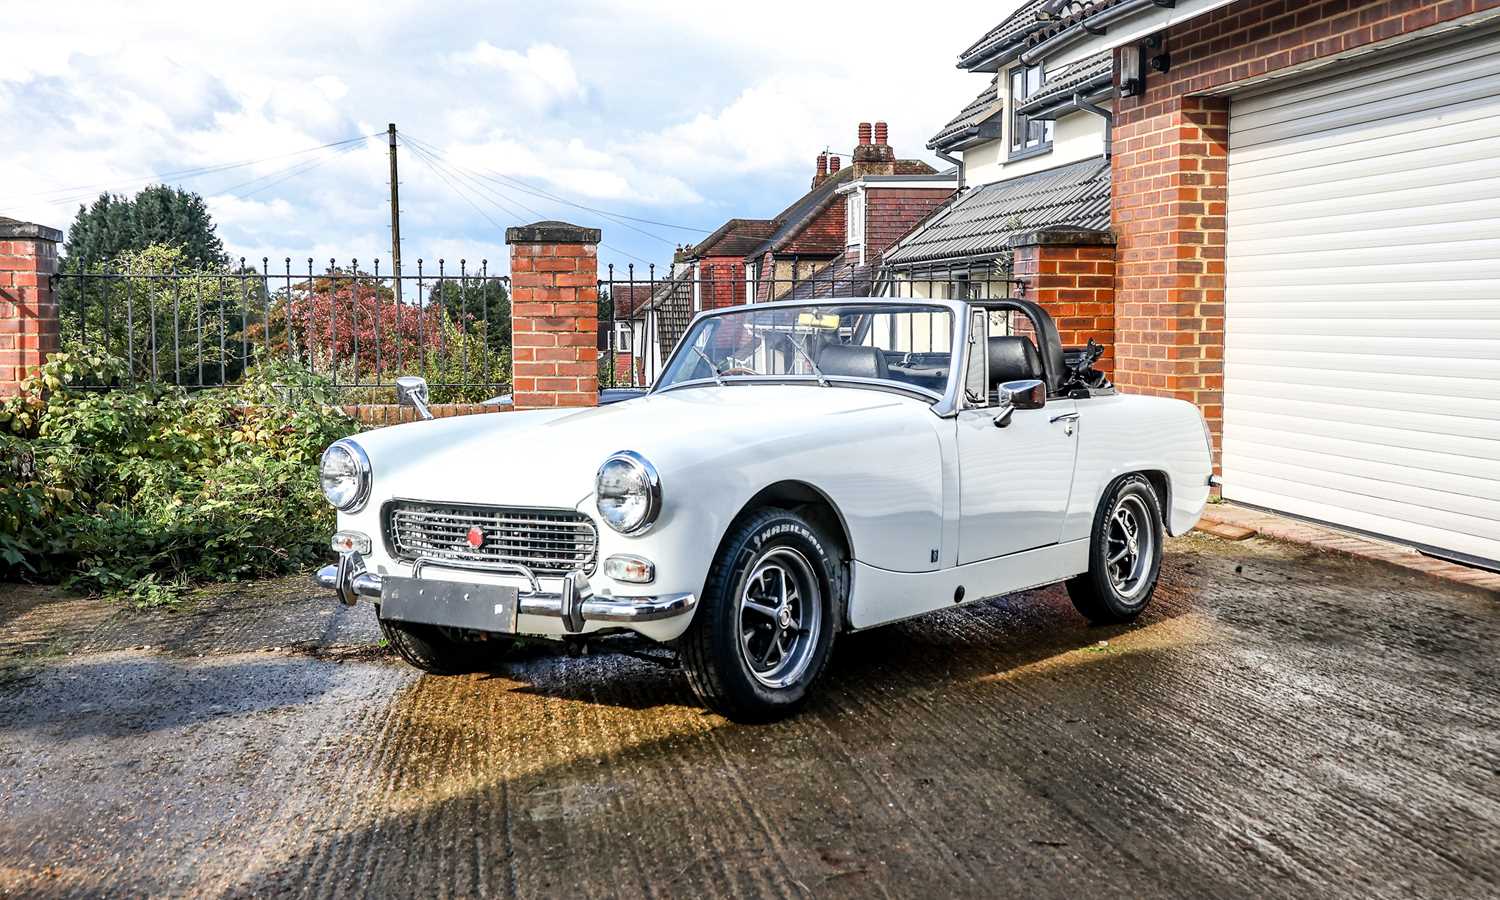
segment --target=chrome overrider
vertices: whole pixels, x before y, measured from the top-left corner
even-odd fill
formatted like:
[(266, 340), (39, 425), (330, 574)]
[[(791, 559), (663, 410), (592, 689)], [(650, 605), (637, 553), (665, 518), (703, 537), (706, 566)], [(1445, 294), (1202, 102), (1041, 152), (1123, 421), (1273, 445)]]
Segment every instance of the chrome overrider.
[[(561, 618), (568, 633), (581, 632), (587, 622), (634, 623), (656, 621), (690, 613), (697, 604), (697, 596), (691, 593), (619, 598), (593, 595), (587, 574), (574, 570), (562, 577), (559, 592), (545, 592), (538, 576), (527, 566), (511, 563), (474, 563), (428, 556), (419, 558), (413, 564), (411, 578), (420, 579), (423, 568), (430, 567), (522, 576), (528, 584), (519, 589), (518, 610), (520, 614)], [(345, 605), (355, 605), (360, 597), (380, 600), (382, 587), (382, 576), (367, 571), (362, 556), (353, 550), (340, 553), (338, 564), (322, 567), (313, 578), (320, 586), (333, 590)]]

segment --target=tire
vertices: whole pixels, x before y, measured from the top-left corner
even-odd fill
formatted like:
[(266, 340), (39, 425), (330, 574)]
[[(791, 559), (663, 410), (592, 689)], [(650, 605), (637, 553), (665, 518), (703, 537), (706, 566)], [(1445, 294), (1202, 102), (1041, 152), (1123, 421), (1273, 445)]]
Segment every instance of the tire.
[(1096, 514), (1091, 535), (1088, 571), (1067, 581), (1067, 591), (1076, 609), (1094, 625), (1128, 623), (1137, 618), (1149, 604), (1158, 580), (1164, 539), (1163, 521), (1160, 501), (1150, 482), (1140, 474), (1119, 477), (1107, 490)]
[(472, 641), (454, 638), (439, 626), (410, 623), (381, 618), (379, 622), (383, 633), (389, 643), (406, 662), (427, 673), (437, 675), (456, 675), (488, 670), (513, 644), (513, 640), (504, 636), (488, 640)]
[(736, 722), (766, 722), (792, 714), (806, 701), (811, 687), (827, 666), (838, 625), (844, 590), (841, 565), (831, 553), (836, 544), (800, 514), (784, 509), (767, 507), (733, 526), (712, 566), (700, 606), (687, 632), (679, 640), (680, 659), (692, 689), (704, 705)]

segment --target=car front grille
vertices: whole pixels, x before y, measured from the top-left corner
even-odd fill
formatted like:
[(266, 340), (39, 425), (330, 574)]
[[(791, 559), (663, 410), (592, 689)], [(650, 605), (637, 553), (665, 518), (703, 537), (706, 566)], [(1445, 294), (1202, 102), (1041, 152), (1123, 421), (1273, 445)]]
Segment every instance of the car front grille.
[[(591, 519), (573, 510), (563, 509), (443, 504), (398, 500), (387, 503), (384, 512), (385, 541), (393, 556), (407, 563), (423, 557), (483, 564), (507, 563), (524, 565), (538, 575), (559, 575), (576, 570), (593, 573), (597, 554), (597, 531)], [(483, 532), (483, 540), (478, 549), (469, 545), (468, 534), (475, 526)]]

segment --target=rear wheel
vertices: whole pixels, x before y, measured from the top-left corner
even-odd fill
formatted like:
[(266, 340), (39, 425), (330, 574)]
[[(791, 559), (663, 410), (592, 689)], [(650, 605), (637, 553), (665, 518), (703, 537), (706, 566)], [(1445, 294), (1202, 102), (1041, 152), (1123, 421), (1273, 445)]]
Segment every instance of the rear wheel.
[(835, 613), (842, 589), (837, 562), (830, 554), (831, 543), (808, 520), (789, 510), (768, 509), (757, 512), (733, 530), (711, 570), (702, 604), (679, 644), (683, 666), (694, 692), (706, 706), (736, 721), (767, 721), (788, 715), (805, 702), (809, 689), (827, 664), (836, 630)]
[(383, 633), (389, 643), (406, 662), (427, 673), (438, 675), (455, 675), (487, 670), (514, 645), (514, 639), (504, 636), (496, 636), (481, 640), (470, 640), (439, 626), (411, 623), (381, 618), (379, 623)]
[(1095, 625), (1131, 622), (1146, 608), (1157, 584), (1164, 538), (1164, 530), (1160, 502), (1150, 482), (1141, 475), (1133, 474), (1118, 478), (1106, 492), (1096, 515), (1091, 538), (1089, 571), (1067, 581), (1067, 590), (1076, 609)]

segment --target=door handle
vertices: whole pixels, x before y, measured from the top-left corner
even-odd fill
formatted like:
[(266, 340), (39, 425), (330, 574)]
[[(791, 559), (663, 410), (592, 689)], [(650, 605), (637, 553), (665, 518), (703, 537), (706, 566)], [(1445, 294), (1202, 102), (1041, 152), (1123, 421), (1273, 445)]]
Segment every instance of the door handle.
[(1050, 423), (1056, 423), (1060, 421), (1076, 421), (1079, 417), (1079, 413), (1075, 411), (1060, 414), (1052, 417), (1051, 416)]

